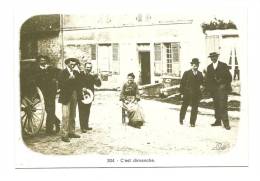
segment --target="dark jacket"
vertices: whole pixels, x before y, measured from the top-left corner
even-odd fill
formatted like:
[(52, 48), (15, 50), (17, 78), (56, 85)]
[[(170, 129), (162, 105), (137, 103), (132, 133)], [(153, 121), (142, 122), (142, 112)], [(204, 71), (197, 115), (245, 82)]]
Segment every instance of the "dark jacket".
[(79, 73), (76, 71), (73, 72), (75, 77), (75, 79), (69, 79), (70, 74), (68, 70), (67, 69), (63, 69), (65, 70), (62, 70), (59, 76), (59, 85), (60, 91), (59, 102), (63, 104), (68, 104), (74, 90), (76, 91), (78, 90), (79, 80)]
[(138, 87), (138, 85), (134, 82), (130, 84), (127, 82), (123, 85), (120, 95), (120, 101), (124, 101), (127, 97), (128, 96), (135, 96), (136, 100), (139, 101), (140, 101), (140, 95)]
[(82, 92), (82, 88), (86, 88), (91, 90), (93, 93), (94, 95), (94, 86), (100, 87), (101, 85), (101, 80), (98, 78), (99, 77), (94, 75), (88, 74), (83, 73), (85, 72), (81, 72), (79, 78), (78, 95), (78, 100), (82, 100), (83, 99)]
[(196, 77), (193, 73), (191, 69), (189, 70), (184, 72), (184, 73), (181, 80), (180, 85), (180, 93), (184, 95), (190, 94), (188, 95), (194, 95), (201, 96), (201, 93), (200, 86), (203, 85), (203, 76), (201, 72), (199, 71), (197, 71)]
[(36, 71), (37, 78), (36, 76), (36, 86), (37, 84), (40, 88), (45, 98), (48, 97), (55, 97), (57, 92), (57, 85), (58, 77), (61, 71), (61, 70), (55, 67), (49, 66), (44, 70), (38, 67), (36, 69), (37, 73)]
[(228, 67), (227, 64), (219, 61), (216, 70), (214, 68), (212, 63), (207, 67), (206, 80), (206, 90), (210, 92), (211, 93), (217, 90), (217, 89), (221, 89), (230, 92), (231, 90), (231, 85), (232, 77)]

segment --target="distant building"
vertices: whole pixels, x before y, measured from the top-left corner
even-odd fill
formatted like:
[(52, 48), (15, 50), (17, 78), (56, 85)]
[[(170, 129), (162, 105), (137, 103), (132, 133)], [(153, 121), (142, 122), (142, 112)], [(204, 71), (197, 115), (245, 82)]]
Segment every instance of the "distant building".
[[(37, 55), (41, 54), (50, 56), (56, 66), (63, 67), (65, 58), (73, 57), (77, 58), (81, 61), (91, 61), (93, 64), (93, 71), (98, 72), (104, 75), (104, 85), (116, 86), (120, 86), (129, 72), (135, 73), (139, 85), (153, 84), (162, 81), (162, 78), (166, 76), (176, 79), (180, 79), (184, 71), (190, 68), (190, 62), (192, 58), (196, 57), (200, 59), (201, 64), (200, 69), (204, 69), (210, 62), (207, 56), (209, 52), (214, 51), (220, 52), (222, 60), (229, 63), (227, 58), (231, 51), (236, 49), (237, 56), (239, 55), (237, 46), (230, 48), (230, 43), (237, 40), (237, 34), (223, 33), (216, 33), (219, 31), (207, 31), (205, 36), (202, 31), (201, 26), (201, 22), (195, 19), (178, 19), (168, 16), (167, 17), (153, 16), (149, 14), (137, 14), (136, 16), (132, 15), (125, 15), (119, 16), (105, 15), (101, 16), (89, 15), (80, 16), (74, 15), (47, 15), (35, 16), (27, 20), (23, 25), (21, 29), (21, 39), (20, 43), (21, 59), (35, 58)], [(235, 52), (232, 52), (233, 57)]]
[(90, 17), (64, 15), (63, 20), (63, 31), (64, 53), (65, 58), (73, 56), (83, 60), (92, 61), (96, 72), (108, 73), (108, 81), (112, 84), (120, 84), (125, 80), (126, 76), (129, 72), (134, 72), (137, 76), (137, 80), (140, 85), (152, 84), (161, 81), (163, 76), (168, 76), (179, 79), (184, 71), (190, 66), (190, 62), (193, 57), (204, 59), (204, 35), (201, 30), (199, 25), (195, 23), (193, 19), (173, 20), (153, 20), (152, 16), (146, 15), (140, 15), (135, 16), (124, 16), (120, 19), (117, 17), (104, 17), (95, 21)]

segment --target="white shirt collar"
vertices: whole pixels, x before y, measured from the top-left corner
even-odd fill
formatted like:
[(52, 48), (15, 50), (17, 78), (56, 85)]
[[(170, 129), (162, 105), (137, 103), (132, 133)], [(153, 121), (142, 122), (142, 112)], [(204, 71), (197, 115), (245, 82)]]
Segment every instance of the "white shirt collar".
[(66, 68), (70, 74), (73, 74), (73, 70), (72, 72), (71, 70), (67, 65)]
[(218, 65), (219, 60), (218, 62), (217, 60), (214, 64), (213, 62), (213, 68), (216, 69)]
[(194, 75), (197, 75), (197, 72), (199, 71), (193, 70), (192, 71)]

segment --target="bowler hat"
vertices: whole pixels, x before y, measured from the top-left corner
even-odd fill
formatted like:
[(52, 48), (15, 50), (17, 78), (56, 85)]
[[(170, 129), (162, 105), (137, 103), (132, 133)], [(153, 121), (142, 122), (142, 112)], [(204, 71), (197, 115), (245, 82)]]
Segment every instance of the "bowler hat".
[(75, 58), (69, 58), (65, 60), (65, 64), (67, 65), (70, 61), (75, 62), (77, 64), (79, 64), (79, 60)]
[(197, 64), (198, 65), (200, 63), (198, 58), (193, 58), (191, 62), (189, 63), (193, 64)]
[(211, 52), (208, 57), (213, 57), (218, 56), (220, 55), (216, 52)]

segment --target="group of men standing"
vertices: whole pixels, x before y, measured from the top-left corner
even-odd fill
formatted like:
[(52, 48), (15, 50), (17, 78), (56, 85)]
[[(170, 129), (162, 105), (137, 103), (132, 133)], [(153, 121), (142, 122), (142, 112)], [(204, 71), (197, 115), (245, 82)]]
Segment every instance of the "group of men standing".
[[(80, 135), (75, 133), (75, 128), (76, 106), (78, 105), (80, 124), (81, 132), (84, 133), (92, 129), (89, 125), (89, 119), (91, 103), (86, 104), (81, 101), (84, 99), (84, 92), (90, 91), (94, 96), (94, 85), (101, 86), (101, 79), (96, 75), (91, 75), (92, 67), (91, 62), (85, 62), (84, 65), (80, 64), (79, 60), (75, 58), (69, 58), (65, 60), (66, 69), (61, 70), (49, 65), (49, 58), (46, 56), (40, 56), (37, 58), (38, 66), (38, 74), (37, 83), (41, 89), (45, 100), (45, 105), (47, 114), (46, 123), (46, 133), (51, 134), (61, 132), (61, 139), (65, 142), (70, 142), (70, 138), (80, 138)], [(207, 68), (205, 79), (202, 73), (198, 70), (199, 64), (199, 59), (193, 58), (191, 62), (191, 69), (185, 72), (182, 77), (180, 85), (180, 90), (183, 100), (180, 112), (180, 124), (183, 124), (186, 112), (189, 105), (193, 108), (191, 110), (190, 123), (191, 127), (195, 127), (197, 116), (199, 103), (201, 99), (203, 90), (207, 90), (213, 99), (215, 114), (215, 121), (211, 126), (221, 126), (221, 120), (225, 129), (230, 130), (227, 107), (228, 95), (231, 89), (231, 85), (232, 77), (226, 64), (218, 60), (219, 54), (213, 51), (209, 56), (212, 62)], [(62, 121), (60, 126), (60, 121), (55, 114), (55, 101), (58, 87), (60, 91), (59, 101), (62, 105)]]
[(198, 106), (202, 96), (202, 92), (204, 91), (208, 92), (213, 99), (213, 103), (215, 112), (215, 122), (210, 126), (221, 126), (221, 120), (225, 129), (230, 130), (227, 106), (228, 100), (228, 94), (231, 90), (231, 85), (232, 77), (229, 71), (227, 64), (218, 60), (219, 54), (215, 52), (213, 52), (208, 55), (212, 62), (207, 68), (206, 74), (204, 79), (202, 72), (201, 73), (198, 69), (200, 61), (196, 58), (193, 58), (191, 64), (191, 69), (185, 72), (182, 77), (180, 85), (180, 92), (182, 96), (183, 100), (180, 112), (180, 124), (182, 124), (186, 114), (187, 108), (190, 104), (191, 108), (190, 123), (191, 127), (195, 127), (195, 123), (197, 118)]
[[(60, 94), (59, 101), (62, 105), (62, 117), (61, 138), (63, 142), (69, 142), (71, 138), (79, 138), (80, 136), (75, 133), (75, 128), (76, 106), (78, 102), (80, 126), (82, 133), (86, 133), (87, 130), (93, 129), (89, 127), (89, 119), (91, 103), (87, 104), (83, 104), (82, 101), (83, 97), (83, 93), (89, 89), (94, 93), (94, 85), (101, 86), (101, 79), (96, 75), (90, 74), (92, 69), (92, 65), (89, 61), (84, 64), (84, 71), (81, 67), (78, 59), (74, 58), (70, 58), (65, 60), (66, 68), (61, 72), (59, 80), (60, 90)], [(76, 65), (79, 71), (75, 69)]]
[[(80, 135), (75, 133), (75, 128), (76, 106), (78, 105), (80, 124), (81, 132), (85, 134), (87, 130), (93, 130), (89, 125), (89, 118), (91, 105), (91, 101), (85, 104), (81, 101), (84, 99), (84, 95), (87, 91), (94, 95), (94, 85), (101, 86), (101, 79), (96, 75), (91, 75), (92, 67), (91, 62), (85, 62), (84, 65), (80, 64), (79, 60), (75, 58), (69, 58), (65, 60), (66, 69), (61, 70), (52, 66), (50, 66), (48, 57), (44, 56), (39, 56), (37, 60), (39, 67), (37, 82), (43, 93), (45, 101), (45, 105), (47, 114), (46, 123), (46, 133), (50, 134), (61, 131), (61, 140), (65, 142), (70, 142), (70, 138), (80, 138)], [(60, 120), (56, 117), (55, 112), (55, 101), (58, 87), (60, 91), (59, 101), (62, 105), (62, 121), (60, 127)]]

